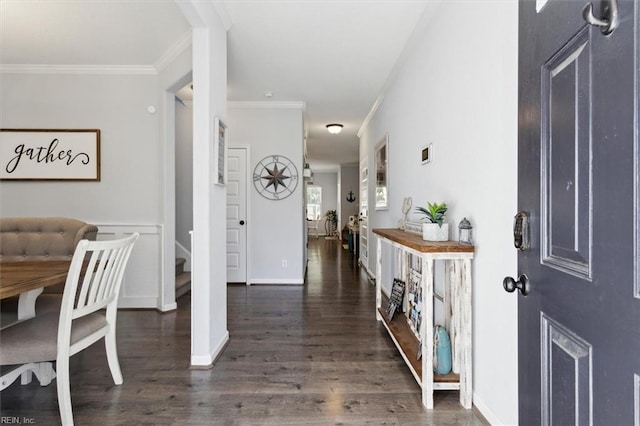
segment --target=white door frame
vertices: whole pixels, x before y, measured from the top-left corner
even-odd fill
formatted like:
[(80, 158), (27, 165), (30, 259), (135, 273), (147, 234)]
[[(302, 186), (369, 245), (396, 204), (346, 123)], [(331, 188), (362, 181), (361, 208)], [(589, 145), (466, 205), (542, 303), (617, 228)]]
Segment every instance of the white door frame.
[(175, 222), (176, 218), (175, 201), (175, 93), (192, 79), (192, 70), (185, 74), (163, 91), (163, 97), (163, 143), (163, 203), (163, 229), (161, 238), (162, 252), (162, 267), (157, 310), (164, 312), (177, 309), (175, 294)]

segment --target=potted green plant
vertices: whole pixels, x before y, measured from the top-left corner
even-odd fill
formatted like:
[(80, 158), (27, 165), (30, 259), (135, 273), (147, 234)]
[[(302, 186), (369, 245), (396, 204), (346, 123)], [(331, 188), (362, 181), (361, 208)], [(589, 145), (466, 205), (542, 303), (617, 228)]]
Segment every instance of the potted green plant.
[(428, 202), (426, 208), (421, 206), (417, 207), (416, 211), (425, 216), (426, 223), (423, 223), (423, 239), (427, 241), (448, 241), (448, 223), (444, 223), (445, 218), (448, 207), (446, 203), (432, 203)]
[(335, 210), (328, 210), (325, 214), (325, 230), (327, 235), (333, 235), (335, 232), (337, 228), (337, 211)]

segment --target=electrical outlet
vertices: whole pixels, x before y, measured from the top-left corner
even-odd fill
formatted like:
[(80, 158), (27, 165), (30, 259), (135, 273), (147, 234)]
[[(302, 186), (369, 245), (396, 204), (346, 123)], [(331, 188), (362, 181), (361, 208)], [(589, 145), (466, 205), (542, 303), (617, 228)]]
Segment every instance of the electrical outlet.
[(288, 266), (288, 264), (287, 259), (282, 259), (282, 268), (287, 268)]

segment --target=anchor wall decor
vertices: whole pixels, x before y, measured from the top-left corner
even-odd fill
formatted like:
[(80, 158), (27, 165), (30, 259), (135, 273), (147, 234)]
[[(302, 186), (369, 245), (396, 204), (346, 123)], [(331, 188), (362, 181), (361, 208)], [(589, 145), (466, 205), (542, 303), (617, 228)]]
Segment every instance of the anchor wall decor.
[(346, 198), (347, 201), (351, 203), (355, 201), (356, 199), (356, 197), (353, 191), (349, 191), (348, 196)]

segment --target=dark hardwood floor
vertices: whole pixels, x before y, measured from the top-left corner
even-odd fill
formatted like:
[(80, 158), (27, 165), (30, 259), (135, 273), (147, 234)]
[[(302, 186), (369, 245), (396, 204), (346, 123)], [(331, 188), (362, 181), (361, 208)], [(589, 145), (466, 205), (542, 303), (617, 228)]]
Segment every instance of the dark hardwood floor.
[[(155, 311), (123, 310), (118, 315), (118, 349), (125, 384), (115, 387), (110, 375), (102, 342), (71, 358), (71, 394), (76, 425), (481, 425), (486, 423), (471, 410), (465, 410), (458, 404), (458, 392), (436, 392), (434, 411), (426, 411), (421, 405), (419, 388), (385, 330), (374, 318), (375, 288), (360, 270), (352, 257), (337, 241), (312, 238), (310, 242), (307, 281), (305, 286), (228, 286), (229, 344), (213, 369), (189, 369), (190, 339), (190, 295), (180, 298), (177, 311), (162, 314)], [(6, 416), (19, 417), (23, 424), (54, 425), (60, 423), (55, 383), (43, 388), (35, 381), (29, 385), (14, 384), (0, 394), (0, 422)]]

